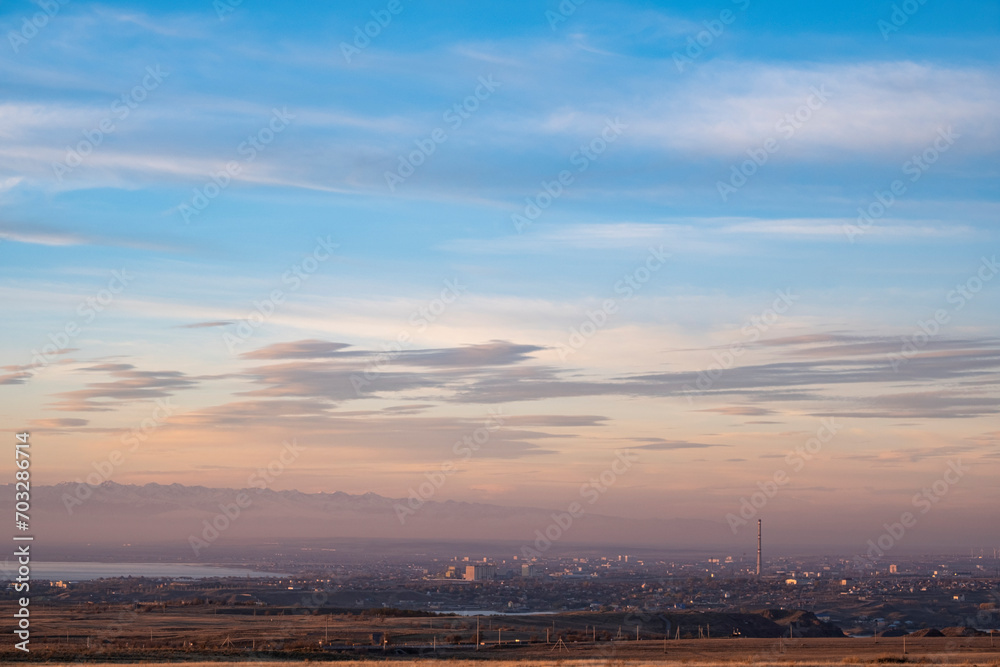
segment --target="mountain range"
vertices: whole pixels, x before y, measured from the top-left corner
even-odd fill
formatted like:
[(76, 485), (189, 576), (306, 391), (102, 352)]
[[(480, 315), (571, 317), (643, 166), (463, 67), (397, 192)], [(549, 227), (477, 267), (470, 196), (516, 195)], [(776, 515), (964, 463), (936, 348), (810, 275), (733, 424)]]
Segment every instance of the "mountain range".
[[(674, 549), (734, 546), (732, 535), (724, 523), (689, 519), (629, 519), (592, 513), (583, 501), (560, 510), (450, 501), (395, 499), (374, 494), (314, 493), (263, 488), (236, 489), (149, 483), (143, 486), (105, 482), (96, 487), (71, 483), (32, 487), (31, 526), (38, 539), (60, 544), (177, 543), (231, 544), (250, 542), (355, 538), (436, 541), (503, 541), (523, 544), (523, 548), (541, 553), (569, 544), (660, 547)], [(13, 503), (13, 485), (2, 486), (4, 496)]]

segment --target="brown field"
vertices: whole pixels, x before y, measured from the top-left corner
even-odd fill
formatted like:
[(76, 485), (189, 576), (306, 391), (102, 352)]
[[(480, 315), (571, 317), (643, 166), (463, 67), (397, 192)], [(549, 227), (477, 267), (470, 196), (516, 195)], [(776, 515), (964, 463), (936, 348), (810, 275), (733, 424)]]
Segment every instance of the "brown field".
[[(420, 664), (447, 658), (454, 665), (490, 661), (544, 665), (682, 664), (696, 666), (767, 664), (800, 665), (864, 665), (908, 663), (1000, 666), (1000, 640), (993, 649), (990, 637), (944, 638), (907, 638), (904, 656), (903, 638), (761, 639), (747, 638), (671, 639), (640, 629), (641, 640), (635, 641), (635, 627), (621, 629), (621, 640), (592, 642), (596, 615), (578, 614), (480, 619), (480, 650), (475, 645), (476, 619), (467, 617), (365, 618), (352, 615), (296, 614), (207, 607), (136, 609), (128, 607), (86, 605), (73, 608), (32, 608), (30, 655), (13, 649), (12, 609), (2, 609), (4, 643), (0, 648), (0, 663), (35, 661), (56, 664), (84, 660), (90, 664), (134, 662), (153, 664), (183, 661), (187, 663), (265, 661), (275, 664), (308, 661), (337, 661), (343, 664), (364, 665), (395, 659)], [(619, 628), (613, 616), (597, 623), (597, 636), (611, 632), (618, 637)], [(320, 642), (327, 642), (338, 650), (324, 650)], [(552, 643), (545, 642), (547, 629)]]

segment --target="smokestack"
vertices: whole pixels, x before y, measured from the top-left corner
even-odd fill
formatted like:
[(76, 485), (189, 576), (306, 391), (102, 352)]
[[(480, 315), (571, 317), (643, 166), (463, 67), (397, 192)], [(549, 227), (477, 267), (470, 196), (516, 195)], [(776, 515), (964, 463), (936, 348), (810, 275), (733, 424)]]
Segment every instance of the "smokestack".
[(757, 550), (756, 573), (756, 577), (760, 577), (762, 569), (761, 562), (761, 520), (758, 518)]

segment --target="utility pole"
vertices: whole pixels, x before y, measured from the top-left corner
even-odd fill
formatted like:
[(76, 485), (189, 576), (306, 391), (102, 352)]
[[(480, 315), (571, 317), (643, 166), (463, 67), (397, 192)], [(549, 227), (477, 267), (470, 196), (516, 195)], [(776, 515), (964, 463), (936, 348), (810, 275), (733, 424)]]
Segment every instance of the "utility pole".
[(480, 643), (480, 617), (477, 616), (476, 642), (476, 651), (480, 650), (479, 649)]
[(762, 563), (761, 550), (762, 538), (761, 540), (762, 532), (761, 527), (762, 521), (758, 519), (757, 548), (756, 571), (756, 575), (758, 579), (761, 577), (762, 569)]

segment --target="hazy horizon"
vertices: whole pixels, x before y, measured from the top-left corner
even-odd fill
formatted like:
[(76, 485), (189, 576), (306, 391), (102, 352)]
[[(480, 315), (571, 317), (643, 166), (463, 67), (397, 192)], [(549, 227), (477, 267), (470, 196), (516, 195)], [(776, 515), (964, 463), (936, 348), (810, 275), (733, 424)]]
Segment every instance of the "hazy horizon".
[[(642, 520), (630, 519), (585, 508), (572, 514), (561, 508), (429, 500), (412, 512), (407, 510), (408, 497), (388, 498), (374, 494), (305, 493), (295, 490), (276, 491), (258, 487), (217, 488), (149, 483), (142, 486), (105, 482), (95, 487), (70, 483), (34, 487), (33, 514), (36, 521), (35, 535), (46, 547), (79, 557), (87, 550), (126, 559), (140, 546), (163, 545), (198, 562), (229, 562), (243, 545), (283, 544), (295, 548), (318, 544), (348, 552), (360, 543), (412, 549), (433, 544), (435, 553), (447, 553), (455, 545), (487, 547), (490, 555), (507, 553), (544, 557), (633, 549), (649, 554), (701, 554), (718, 557), (752, 558), (756, 543), (756, 528), (732, 531), (727, 522), (666, 517)], [(972, 550), (987, 557), (996, 552), (988, 534), (968, 541), (960, 528), (946, 524), (957, 517), (947, 512), (936, 536), (929, 531), (898, 536), (899, 526), (885, 525), (881, 534), (869, 539), (864, 524), (841, 523), (839, 533), (824, 525), (807, 527), (762, 513), (765, 562), (776, 556), (819, 554), (852, 560), (854, 567), (928, 555), (960, 556)], [(5, 498), (13, 492), (12, 485), (1, 485)]]

